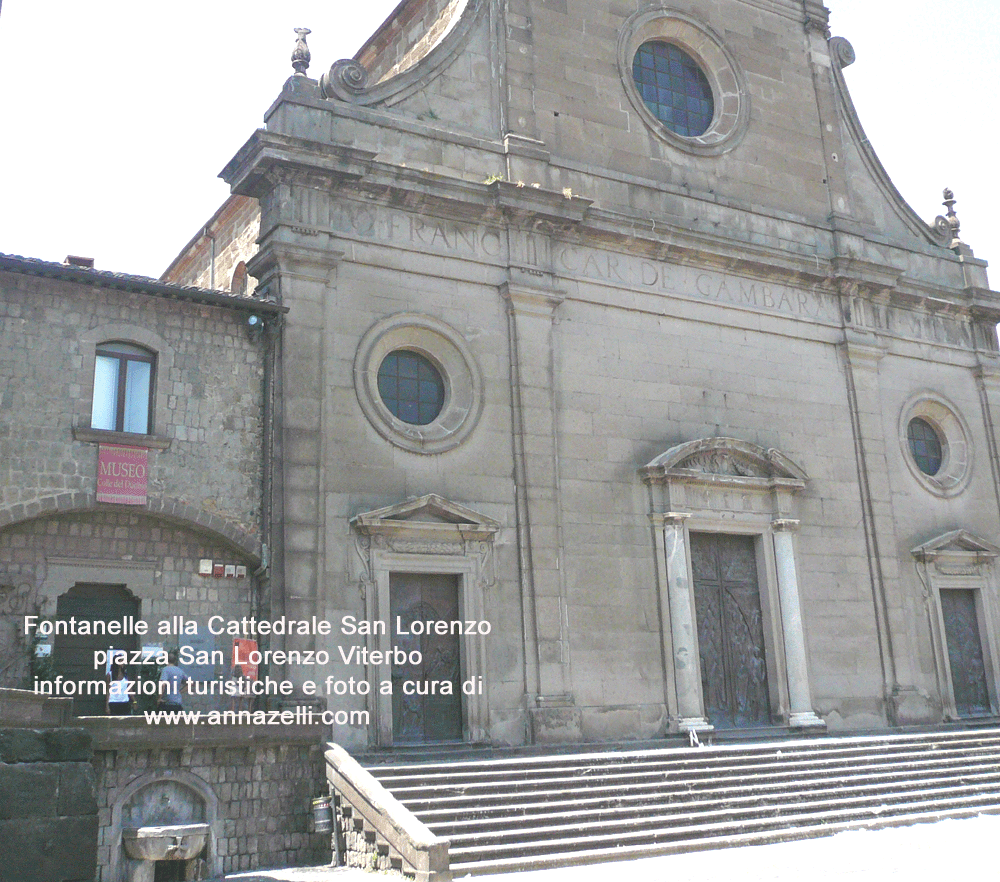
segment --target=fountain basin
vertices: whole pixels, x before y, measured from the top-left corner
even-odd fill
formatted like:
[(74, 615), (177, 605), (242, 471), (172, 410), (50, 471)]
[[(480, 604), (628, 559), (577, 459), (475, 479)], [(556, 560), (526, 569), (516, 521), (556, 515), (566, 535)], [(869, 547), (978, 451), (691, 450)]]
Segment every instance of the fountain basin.
[(124, 848), (129, 857), (142, 861), (189, 860), (200, 854), (206, 843), (210, 829), (209, 824), (190, 824), (167, 826), (150, 826), (124, 829), (122, 835)]

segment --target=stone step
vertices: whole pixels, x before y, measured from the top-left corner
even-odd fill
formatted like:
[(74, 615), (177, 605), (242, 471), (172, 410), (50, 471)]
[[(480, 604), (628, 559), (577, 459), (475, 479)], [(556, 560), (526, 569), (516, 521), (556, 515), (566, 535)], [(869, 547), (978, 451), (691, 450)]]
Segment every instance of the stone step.
[(732, 834), (722, 834), (696, 839), (662, 843), (631, 845), (616, 845), (610, 848), (589, 848), (570, 852), (465, 861), (453, 860), (451, 864), (453, 876), (458, 877), (515, 872), (639, 859), (664, 855), (714, 850), (828, 836), (845, 831), (864, 829), (876, 829), (936, 822), (941, 820), (975, 817), (987, 812), (978, 807), (931, 812), (914, 812), (876, 819), (864, 818), (849, 821), (799, 825), (771, 830), (761, 830)]
[(869, 754), (889, 750), (898, 752), (913, 749), (955, 750), (994, 742), (1000, 744), (1000, 729), (980, 730), (844, 738), (820, 737), (795, 741), (771, 741), (734, 745), (715, 745), (696, 750), (686, 747), (664, 747), (631, 751), (625, 750), (545, 755), (523, 755), (516, 749), (504, 752), (496, 750), (490, 758), (455, 756), (444, 762), (409, 762), (397, 760), (391, 763), (382, 758), (380, 764), (365, 764), (370, 773), (380, 779), (410, 776), (424, 779), (441, 774), (514, 774), (528, 770), (579, 766), (583, 764), (594, 766), (659, 763), (665, 761), (687, 762), (700, 761), (705, 755), (730, 757), (733, 762), (752, 761), (755, 756), (780, 755), (785, 757), (840, 753)]
[(667, 777), (657, 772), (601, 776), (568, 776), (557, 779), (527, 780), (516, 784), (456, 783), (445, 786), (386, 787), (402, 802), (414, 811), (423, 811), (444, 806), (458, 807), (481, 806), (508, 801), (510, 793), (515, 792), (525, 801), (547, 801), (557, 794), (574, 795), (614, 795), (626, 787), (630, 792), (683, 790), (687, 792), (778, 785), (801, 787), (818, 786), (835, 779), (857, 779), (888, 774), (898, 776), (925, 774), (930, 769), (948, 770), (954, 774), (976, 767), (995, 768), (1000, 762), (1000, 751), (992, 751), (967, 757), (924, 758), (888, 763), (871, 762), (832, 767), (819, 763), (803, 763), (792, 770), (777, 763), (757, 768), (750, 774), (743, 772), (733, 775), (731, 769), (696, 769)]
[(523, 819), (520, 825), (483, 825), (479, 827), (459, 824), (430, 824), (432, 831), (451, 840), (453, 850), (468, 846), (510, 844), (519, 847), (539, 842), (548, 842), (571, 831), (574, 836), (596, 837), (659, 831), (668, 827), (679, 835), (700, 835), (701, 828), (720, 823), (738, 825), (783, 821), (790, 817), (827, 816), (832, 813), (870, 811), (880, 814), (928, 801), (958, 801), (964, 804), (1000, 797), (1000, 781), (994, 777), (993, 781), (907, 790), (892, 794), (878, 793), (862, 796), (805, 798), (796, 801), (780, 800), (760, 800), (739, 805), (716, 803), (694, 808), (686, 806), (614, 817)]
[(642, 845), (672, 844), (751, 833), (768, 833), (798, 826), (825, 826), (859, 820), (876, 821), (896, 815), (919, 815), (976, 809), (1000, 811), (997, 801), (997, 793), (977, 796), (963, 795), (951, 798), (916, 800), (910, 803), (884, 807), (875, 813), (868, 807), (840, 807), (824, 811), (786, 814), (780, 817), (758, 817), (733, 821), (727, 819), (687, 826), (676, 826), (669, 822), (650, 829), (618, 829), (578, 836), (549, 836), (543, 839), (507, 842), (453, 841), (450, 852), (453, 875), (462, 870), (464, 865), (514, 857), (537, 857), (541, 855), (568, 854), (581, 850), (627, 848)]
[[(800, 803), (809, 799), (806, 793), (786, 795), (785, 791), (777, 788), (756, 790), (748, 786), (743, 793), (729, 792), (721, 799), (708, 796), (689, 799), (687, 795), (655, 793), (642, 796), (625, 795), (606, 798), (589, 798), (552, 801), (543, 804), (529, 803), (510, 803), (485, 810), (433, 810), (421, 812), (420, 816), (425, 824), (440, 835), (446, 830), (455, 834), (486, 827), (494, 829), (522, 829), (526, 826), (547, 823), (566, 825), (600, 819), (643, 817), (653, 812), (670, 810), (673, 815), (679, 811), (693, 812), (701, 808), (713, 810), (721, 806), (730, 809), (745, 806), (757, 807), (770, 804), (784, 796), (786, 804)], [(861, 786), (824, 786), (822, 790), (811, 791), (827, 800), (852, 798), (856, 800), (883, 798), (889, 800), (912, 793), (917, 782), (887, 780)], [(994, 768), (990, 773), (962, 774), (960, 783), (971, 787), (1000, 789), (1000, 770)], [(954, 776), (923, 777), (919, 782), (925, 790), (954, 786)]]
[(838, 738), (828, 737), (693, 747), (660, 747), (643, 750), (461, 758), (453, 762), (407, 762), (368, 766), (377, 780), (436, 835), (449, 840), (452, 874), (495, 872), (808, 836), (861, 826), (877, 826), (1000, 810), (1000, 729), (993, 729)]
[(453, 763), (446, 767), (428, 766), (397, 767), (387, 766), (369, 770), (384, 786), (403, 789), (419, 785), (447, 786), (451, 782), (474, 783), (479, 780), (492, 786), (499, 782), (519, 782), (524, 780), (601, 774), (657, 772), (668, 773), (698, 770), (708, 765), (740, 771), (753, 771), (765, 764), (779, 762), (786, 766), (845, 763), (855, 762), (859, 758), (875, 760), (924, 756), (933, 757), (977, 751), (1000, 750), (1000, 738), (992, 740), (974, 739), (965, 742), (942, 745), (915, 744), (898, 747), (859, 745), (848, 748), (817, 751), (788, 751), (779, 746), (745, 755), (716, 749), (655, 751), (652, 756), (637, 755), (611, 761), (589, 756), (573, 762), (564, 758), (557, 764), (521, 764), (516, 761), (500, 760), (490, 763)]

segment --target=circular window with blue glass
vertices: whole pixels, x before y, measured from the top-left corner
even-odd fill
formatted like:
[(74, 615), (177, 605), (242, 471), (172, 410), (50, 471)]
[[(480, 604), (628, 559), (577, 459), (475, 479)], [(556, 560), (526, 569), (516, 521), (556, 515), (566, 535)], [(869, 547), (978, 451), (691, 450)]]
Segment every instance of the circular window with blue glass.
[(713, 30), (692, 16), (676, 11), (648, 8), (633, 15), (625, 24), (619, 36), (618, 59), (621, 78), (626, 92), (641, 118), (652, 131), (666, 142), (687, 152), (702, 155), (717, 155), (732, 149), (741, 140), (749, 122), (749, 99), (744, 77), (732, 54)]
[(478, 422), (483, 406), (483, 386), (481, 373), (468, 344), (456, 329), (433, 317), (414, 313), (402, 313), (380, 320), (363, 335), (356, 354), (354, 369), (356, 394), (362, 410), (377, 433), (396, 446), (416, 453), (435, 454), (447, 451), (462, 443)]
[(645, 104), (658, 120), (674, 132), (684, 137), (696, 137), (705, 133), (711, 124), (714, 114), (714, 101), (710, 84), (698, 63), (679, 46), (659, 40), (644, 42), (633, 59), (633, 77)]
[(397, 350), (384, 357), (378, 372), (378, 389), (382, 400), (391, 413), (407, 423), (415, 425), (427, 425), (433, 422), (441, 412), (445, 397), (445, 385), (440, 372), (427, 358), (418, 353), (405, 350)]
[(948, 497), (959, 494), (968, 486), (973, 470), (973, 447), (969, 428), (956, 406), (938, 394), (928, 391), (923, 391), (911, 397), (901, 409), (899, 425), (900, 442), (909, 471), (920, 485), (937, 496)]

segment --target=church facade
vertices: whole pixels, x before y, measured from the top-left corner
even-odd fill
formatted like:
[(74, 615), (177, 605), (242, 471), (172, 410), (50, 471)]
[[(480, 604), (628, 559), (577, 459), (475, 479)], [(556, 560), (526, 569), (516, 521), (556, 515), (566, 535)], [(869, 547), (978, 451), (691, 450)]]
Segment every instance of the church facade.
[(1000, 309), (981, 262), (963, 242), (950, 192), (946, 215), (927, 225), (903, 202), (866, 140), (843, 79), (854, 50), (828, 30), (828, 11), (812, 0), (648, 3), (413, 1), (402, 5), (357, 55), (312, 80), (300, 69), (223, 174), (237, 194), (260, 201), (259, 245), (247, 264), (259, 294), (289, 307), (281, 357), (283, 510), (282, 613), (390, 623), (388, 632), (367, 637), (368, 650), (407, 644), (408, 622), (431, 618), (489, 622), (491, 631), (423, 641), (426, 669), (391, 674), (480, 683), (483, 691), (451, 699), (373, 695), (386, 671), (344, 664), (339, 676), (367, 677), (372, 726), (334, 734), (349, 744), (457, 740), (509, 743), (643, 737), (690, 729), (771, 726), (852, 729), (935, 722), (996, 713), (1000, 614), (995, 568), (1000, 512), (995, 428), (1000, 374), (995, 326)]
[[(964, 242), (950, 193), (944, 215), (928, 225), (902, 201), (864, 136), (843, 77), (854, 50), (829, 32), (829, 12), (816, 0), (627, 0), (408, 0), (355, 56), (312, 78), (301, 39), (294, 74), (223, 174), (235, 195), (171, 265), (165, 284), (233, 287), (233, 294), (277, 310), (265, 498), (254, 511), (271, 538), (266, 562), (257, 546), (246, 559), (262, 581), (256, 609), (264, 618), (331, 621), (333, 632), (271, 638), (274, 649), (327, 651), (329, 682), (356, 685), (316, 698), (359, 715), (331, 734), (349, 748), (461, 742), (504, 744), (638, 739), (711, 729), (861, 730), (994, 716), (1000, 709), (1000, 601), (995, 563), (1000, 541), (1000, 461), (995, 428), (1000, 417), (999, 295), (989, 289), (985, 265)], [(282, 672), (301, 686), (315, 673), (292, 665)]]

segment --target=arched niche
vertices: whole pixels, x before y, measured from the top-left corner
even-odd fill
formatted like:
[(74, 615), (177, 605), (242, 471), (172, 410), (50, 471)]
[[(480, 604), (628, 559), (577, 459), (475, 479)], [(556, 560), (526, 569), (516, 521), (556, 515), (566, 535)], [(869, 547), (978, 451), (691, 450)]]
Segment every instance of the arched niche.
[(111, 806), (111, 823), (107, 838), (111, 853), (111, 882), (131, 882), (130, 877), (135, 876), (136, 862), (127, 855), (124, 841), (125, 832), (154, 827), (182, 827), (207, 826), (208, 830), (202, 858), (205, 863), (204, 870), (209, 878), (222, 874), (222, 868), (218, 856), (216, 843), (223, 833), (218, 798), (209, 784), (199, 776), (181, 769), (165, 769), (148, 773), (133, 779), (112, 794), (109, 801)]

